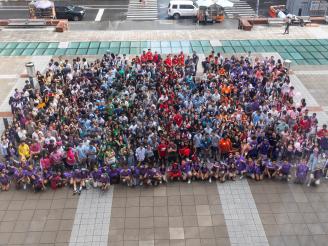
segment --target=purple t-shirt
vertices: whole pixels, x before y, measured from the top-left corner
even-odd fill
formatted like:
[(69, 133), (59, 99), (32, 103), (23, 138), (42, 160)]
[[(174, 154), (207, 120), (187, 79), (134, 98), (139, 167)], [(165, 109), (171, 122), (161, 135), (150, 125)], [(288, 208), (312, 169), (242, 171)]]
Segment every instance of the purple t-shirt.
[(129, 169), (123, 169), (120, 171), (120, 175), (124, 177), (126, 177), (131, 175), (131, 170)]

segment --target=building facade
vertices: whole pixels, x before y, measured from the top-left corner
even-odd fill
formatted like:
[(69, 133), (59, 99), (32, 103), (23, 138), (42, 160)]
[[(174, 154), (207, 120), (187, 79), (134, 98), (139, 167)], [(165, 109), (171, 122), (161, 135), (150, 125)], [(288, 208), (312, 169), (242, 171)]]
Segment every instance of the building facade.
[(328, 0), (287, 0), (286, 8), (291, 14), (299, 16), (323, 16), (328, 14), (327, 7), (328, 9)]

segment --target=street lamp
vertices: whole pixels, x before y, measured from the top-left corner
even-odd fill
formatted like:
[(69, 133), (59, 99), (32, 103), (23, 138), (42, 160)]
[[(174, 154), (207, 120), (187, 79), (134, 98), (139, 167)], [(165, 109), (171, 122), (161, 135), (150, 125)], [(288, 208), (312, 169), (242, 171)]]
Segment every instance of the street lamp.
[(257, 0), (256, 9), (256, 16), (259, 17), (259, 0)]

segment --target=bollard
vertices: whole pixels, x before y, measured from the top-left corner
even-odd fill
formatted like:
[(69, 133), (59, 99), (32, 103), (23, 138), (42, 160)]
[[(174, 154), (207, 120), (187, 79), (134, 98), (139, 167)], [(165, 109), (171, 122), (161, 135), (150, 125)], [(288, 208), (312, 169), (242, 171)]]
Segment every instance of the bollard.
[(287, 70), (289, 73), (291, 65), (292, 61), (287, 59), (284, 61), (284, 66)]
[(35, 68), (34, 63), (30, 62), (26, 62), (28, 63), (25, 63), (25, 65), (28, 76), (33, 78), (35, 75)]
[(30, 62), (26, 62), (28, 63), (25, 63), (26, 70), (29, 78), (29, 81), (33, 89), (34, 89), (34, 83), (33, 78), (35, 75), (35, 68), (34, 63)]

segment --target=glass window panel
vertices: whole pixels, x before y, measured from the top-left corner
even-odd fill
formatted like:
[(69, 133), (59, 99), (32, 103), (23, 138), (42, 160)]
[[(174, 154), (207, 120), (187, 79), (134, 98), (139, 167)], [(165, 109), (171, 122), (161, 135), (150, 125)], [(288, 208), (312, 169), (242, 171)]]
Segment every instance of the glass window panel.
[(171, 46), (170, 42), (168, 41), (161, 41), (161, 48), (170, 48)]
[(25, 50), (22, 48), (16, 48), (16, 50), (15, 48), (11, 54), (11, 56), (17, 56), (21, 55), (21, 53)]
[(130, 48), (131, 42), (129, 41), (123, 41), (125, 42), (121, 42), (121, 48)]
[(25, 49), (29, 44), (30, 43), (22, 42), (20, 43), (15, 47), (19, 49), (21, 49), (19, 48)]
[(130, 47), (133, 48), (140, 48), (140, 41), (132, 41)]
[(31, 56), (33, 53), (35, 49), (25, 49), (22, 53), (21, 55), (24, 56)]
[(8, 56), (12, 53), (14, 49), (3, 49), (0, 54), (2, 56)]
[(98, 49), (100, 45), (100, 42), (91, 42), (89, 48), (92, 49)]
[(13, 49), (17, 47), (18, 43), (14, 42), (11, 42), (7, 44), (5, 48), (8, 49)]
[(66, 49), (58, 48), (55, 53), (55, 55), (64, 55), (66, 53)]
[(171, 41), (171, 47), (181, 47), (181, 45), (179, 41)]
[(103, 41), (105, 42), (100, 42), (100, 46), (98, 47), (103, 48), (109, 48), (110, 46), (110, 42), (108, 41)]
[(48, 42), (43, 42), (39, 43), (40, 44), (36, 47), (39, 49), (44, 49), (48, 48), (49, 44)]
[(54, 54), (56, 51), (56, 49), (54, 48), (49, 48), (45, 50), (44, 55), (54, 55)]
[(71, 48), (67, 49), (65, 54), (68, 55), (75, 55), (77, 51), (77, 49), (75, 48)]
[(78, 49), (76, 53), (76, 55), (86, 55), (88, 50), (89, 49), (84, 49), (86, 48), (82, 49)]
[(32, 49), (34, 49), (38, 47), (39, 43), (37, 42), (32, 42), (28, 44), (27, 48)]
[(49, 42), (48, 48), (57, 48), (59, 44), (58, 42), (51, 42), (50, 44)]
[(43, 55), (46, 49), (47, 48), (39, 48), (35, 49), (32, 55), (36, 55), (40, 56)]

